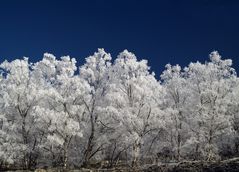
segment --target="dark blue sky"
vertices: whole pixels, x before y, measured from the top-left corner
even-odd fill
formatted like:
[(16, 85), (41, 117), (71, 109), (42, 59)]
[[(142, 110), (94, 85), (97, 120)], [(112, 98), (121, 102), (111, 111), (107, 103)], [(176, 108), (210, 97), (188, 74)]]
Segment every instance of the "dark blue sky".
[(239, 0), (233, 0), (140, 0), (67, 0), (63, 1), (59, 0), (14, 0), (1, 0), (0, 5), (0, 61), (6, 59), (11, 60), (25, 56), (29, 57), (32, 62), (41, 59), (44, 52), (54, 53), (56, 56), (67, 55), (77, 58), (80, 64), (84, 63), (84, 58), (92, 54), (99, 48), (103, 48), (114, 56), (124, 49), (134, 52), (139, 59), (146, 58), (158, 77), (163, 70), (166, 63), (179, 64), (183, 66), (187, 65), (191, 61), (204, 61), (208, 59), (208, 54), (214, 50), (218, 50), (224, 58), (229, 58), (233, 59), (235, 68), (239, 69)]

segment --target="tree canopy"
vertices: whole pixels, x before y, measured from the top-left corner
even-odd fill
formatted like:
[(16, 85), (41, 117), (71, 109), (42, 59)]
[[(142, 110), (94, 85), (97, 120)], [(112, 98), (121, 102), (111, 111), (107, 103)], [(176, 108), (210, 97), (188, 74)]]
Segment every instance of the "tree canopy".
[(161, 161), (172, 160), (176, 161), (187, 160), (203, 160), (210, 161), (239, 155), (239, 79), (230, 59), (222, 59), (218, 52), (214, 51), (209, 56), (209, 60), (205, 62), (192, 62), (186, 67), (168, 64), (160, 76), (160, 80), (156, 79), (155, 73), (151, 71), (147, 60), (138, 60), (134, 54), (126, 50), (122, 51), (115, 59), (102, 48), (85, 59), (85, 64), (77, 66), (76, 59), (66, 56), (58, 58), (46, 52), (41, 60), (34, 63), (29, 62), (29, 58), (17, 59), (10, 62), (6, 61), (0, 64), (0, 165), (12, 165), (28, 169), (38, 167), (48, 166), (52, 167), (59, 166), (66, 168), (88, 166), (94, 162), (107, 161), (109, 166), (114, 166), (121, 160), (133, 167), (138, 166), (140, 162), (149, 161)]

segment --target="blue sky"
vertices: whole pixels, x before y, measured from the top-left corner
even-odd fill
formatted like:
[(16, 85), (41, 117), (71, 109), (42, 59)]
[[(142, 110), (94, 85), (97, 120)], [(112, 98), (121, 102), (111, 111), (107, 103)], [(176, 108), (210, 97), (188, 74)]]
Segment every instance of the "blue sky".
[(0, 61), (6, 59), (11, 60), (25, 56), (29, 57), (32, 62), (36, 61), (41, 59), (44, 52), (54, 53), (56, 56), (67, 55), (74, 56), (81, 65), (84, 61), (84, 58), (92, 54), (99, 48), (103, 48), (115, 57), (120, 52), (125, 49), (134, 52), (139, 59), (146, 58), (153, 70), (159, 76), (167, 63), (178, 64), (184, 66), (193, 61), (203, 61), (208, 60), (208, 55), (211, 51), (216, 50), (225, 58), (233, 58), (234, 66), (239, 72), (239, 1), (235, 0), (129, 0), (36, 0), (32, 1), (24, 0), (1, 0), (0, 5)]

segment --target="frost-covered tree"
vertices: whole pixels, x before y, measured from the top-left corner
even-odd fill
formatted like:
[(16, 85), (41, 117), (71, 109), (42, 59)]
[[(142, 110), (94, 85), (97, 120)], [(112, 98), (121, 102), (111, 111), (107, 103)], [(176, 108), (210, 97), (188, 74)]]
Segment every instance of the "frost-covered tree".
[(232, 60), (222, 60), (218, 52), (215, 51), (210, 54), (210, 59), (211, 61), (204, 64), (198, 62), (190, 64), (188, 68), (185, 69), (188, 79), (188, 84), (190, 84), (191, 92), (194, 96), (191, 101), (195, 103), (192, 115), (193, 115), (193, 120), (191, 124), (191, 129), (194, 131), (195, 135), (194, 139), (197, 151), (195, 152), (200, 152), (202, 156), (206, 158), (206, 160), (211, 160), (217, 158), (219, 151), (217, 145), (218, 139), (223, 135), (229, 134), (232, 130), (231, 120), (231, 116), (228, 112), (230, 103), (230, 93), (232, 90), (236, 76), (235, 71), (232, 67)]
[(181, 151), (182, 147), (186, 140), (189, 136), (188, 129), (187, 119), (190, 113), (190, 112), (189, 108), (191, 103), (190, 96), (190, 92), (187, 86), (187, 81), (184, 75), (184, 73), (179, 65), (172, 66), (170, 64), (166, 65), (166, 70), (162, 73), (161, 78), (163, 82), (162, 84), (165, 89), (166, 94), (164, 98), (165, 108), (165, 110), (169, 116), (169, 118), (167, 124), (169, 130), (168, 131), (168, 135), (169, 137), (167, 142), (170, 143), (166, 146), (172, 145), (169, 148), (173, 151), (172, 153), (174, 154), (176, 159), (180, 162), (181, 156)]
[(111, 66), (111, 55), (105, 52), (104, 49), (98, 49), (98, 52), (94, 53), (95, 54), (86, 58), (86, 63), (80, 67), (80, 78), (87, 82), (89, 84), (91, 91), (87, 99), (83, 98), (82, 100), (85, 106), (85, 116), (84, 120), (85, 124), (84, 141), (85, 142), (83, 145), (84, 149), (83, 160), (82, 165), (85, 166), (89, 165), (89, 162), (98, 152), (103, 150), (106, 143), (106, 139), (104, 138), (104, 134), (101, 130), (104, 123), (101, 119), (106, 119), (102, 110), (105, 106), (103, 100), (108, 88), (107, 88), (109, 76), (109, 69)]
[(2, 144), (1, 149), (7, 161), (13, 163), (20, 165), (25, 168), (29, 168), (36, 165), (36, 161), (38, 156), (39, 150), (38, 148), (39, 142), (37, 135), (37, 131), (35, 130), (36, 118), (34, 115), (34, 108), (38, 102), (41, 98), (41, 94), (38, 93), (41, 89), (34, 80), (33, 76), (31, 74), (31, 64), (28, 63), (28, 58), (24, 58), (23, 60), (15, 60), (11, 62), (4, 61), (0, 66), (3, 72), (3, 76), (1, 80), (1, 97), (0, 95), (1, 116), (4, 116), (1, 119), (2, 124), (1, 125), (2, 134), (5, 133), (2, 137)]
[(157, 132), (160, 128), (164, 126), (164, 122), (162, 119), (162, 113), (159, 107), (160, 100), (159, 96), (161, 92), (161, 87), (155, 78), (154, 75), (149, 72), (149, 68), (146, 60), (138, 61), (135, 55), (125, 50), (118, 57), (112, 67), (110, 85), (110, 91), (107, 95), (109, 100), (109, 110), (111, 110), (111, 117), (117, 122), (115, 127), (117, 132), (122, 135), (119, 138), (125, 139), (121, 141), (130, 146), (130, 154), (132, 157), (132, 166), (137, 166), (141, 156), (142, 146), (148, 146), (148, 140), (143, 139), (153, 132)]
[(45, 54), (42, 61), (36, 63), (34, 67), (35, 71), (34, 73), (42, 84), (46, 85), (44, 94), (45, 94), (44, 102), (41, 102), (35, 109), (35, 111), (40, 118), (39, 122), (41, 127), (45, 125), (48, 130), (42, 132), (47, 132), (46, 136), (46, 140), (43, 147), (48, 152), (47, 156), (49, 156), (49, 153), (52, 154), (52, 159), (58, 161), (63, 164), (64, 168), (67, 168), (69, 159), (69, 149), (71, 144), (74, 137), (82, 137), (83, 132), (80, 124), (79, 120), (81, 113), (80, 113), (84, 108), (82, 105), (81, 98), (88, 93), (90, 89), (86, 82), (77, 75), (75, 75), (76, 67), (76, 62), (74, 58), (71, 59), (69, 56), (65, 56), (61, 57), (61, 60), (57, 60), (53, 55), (49, 54)]
[(112, 57), (102, 49), (98, 49), (93, 55), (86, 58), (86, 62), (78, 68), (75, 59), (68, 56), (64, 56), (58, 59), (53, 54), (45, 53), (42, 60), (35, 63), (29, 63), (28, 58), (18, 59), (11, 62), (5, 61), (0, 64), (0, 166), (14, 166), (27, 169), (46, 166), (53, 167), (59, 166), (66, 168), (88, 166), (98, 162), (106, 163), (108, 167), (116, 166), (118, 162), (122, 161), (135, 168), (142, 162), (157, 160), (165, 161), (169, 158), (180, 161), (185, 159), (192, 160), (212, 160), (239, 155), (239, 81), (230, 59), (223, 60), (216, 50), (210, 54), (210, 61), (203, 63), (191, 63), (183, 69), (178, 65), (167, 65), (161, 76), (161, 80), (157, 81), (154, 73), (150, 71), (147, 60), (137, 60), (136, 56), (126, 50), (119, 54), (112, 64)]
[(239, 152), (239, 78), (237, 78), (235, 82), (235, 84), (231, 93), (230, 92), (230, 96), (231, 100), (229, 100), (230, 102), (228, 112), (232, 117), (232, 121), (231, 119), (233, 130), (234, 130), (233, 137), (233, 145), (232, 142), (228, 143), (228, 146), (232, 148), (234, 150), (231, 152), (230, 153), (238, 156)]

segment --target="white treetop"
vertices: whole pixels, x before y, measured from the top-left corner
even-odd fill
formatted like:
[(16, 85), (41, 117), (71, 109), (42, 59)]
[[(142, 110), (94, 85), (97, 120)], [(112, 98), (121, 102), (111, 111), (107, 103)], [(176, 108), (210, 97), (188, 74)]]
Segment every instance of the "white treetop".
[(13, 60), (12, 62), (5, 61), (0, 64), (0, 165), (5, 166), (14, 166), (29, 169), (47, 166), (54, 167), (61, 166), (65, 168), (78, 167), (86, 167), (96, 162), (107, 162), (108, 168), (123, 162), (132, 167), (137, 167), (142, 162), (150, 161), (154, 162), (172, 160), (177, 161), (186, 160), (205, 160), (209, 161), (239, 155), (239, 80), (235, 70), (232, 66), (232, 60), (222, 58), (217, 51), (210, 53), (208, 62), (192, 62), (184, 68), (178, 65), (167, 64), (165, 69), (160, 76), (160, 80), (157, 80), (155, 74), (151, 71), (147, 60), (138, 60), (134, 54), (124, 49), (115, 59), (103, 49), (99, 49), (94, 54), (86, 58), (84, 65), (78, 66), (76, 59), (66, 56), (58, 58), (46, 52), (41, 60), (31, 64), (27, 58)]

